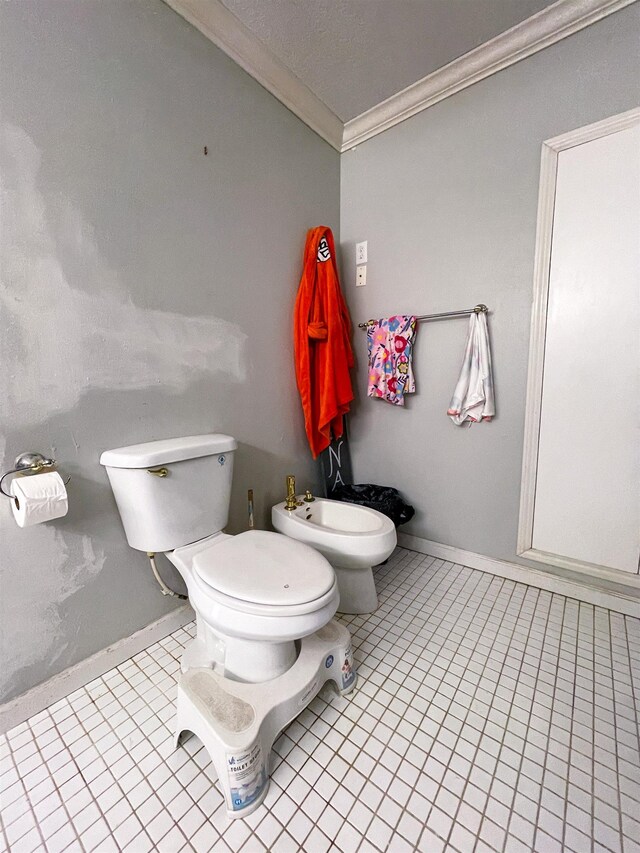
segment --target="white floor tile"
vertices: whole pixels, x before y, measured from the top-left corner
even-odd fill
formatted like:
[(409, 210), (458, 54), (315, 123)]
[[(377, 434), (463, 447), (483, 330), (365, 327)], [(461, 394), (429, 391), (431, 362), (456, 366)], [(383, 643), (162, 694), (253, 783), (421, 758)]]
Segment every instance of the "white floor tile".
[(208, 755), (194, 737), (174, 752), (171, 731), (181, 651), (195, 633), (194, 624), (181, 629), (0, 737), (1, 852), (26, 853), (44, 850), (142, 853), (183, 851), (315, 853), (403, 853), (407, 851), (474, 853), (556, 853), (640, 853), (640, 799), (638, 711), (640, 704), (640, 621), (399, 548), (386, 565), (375, 570), (381, 607), (373, 615), (340, 617), (351, 631), (361, 680), (350, 699), (339, 698), (327, 687), (277, 741), (272, 785), (265, 804), (245, 821), (229, 821)]

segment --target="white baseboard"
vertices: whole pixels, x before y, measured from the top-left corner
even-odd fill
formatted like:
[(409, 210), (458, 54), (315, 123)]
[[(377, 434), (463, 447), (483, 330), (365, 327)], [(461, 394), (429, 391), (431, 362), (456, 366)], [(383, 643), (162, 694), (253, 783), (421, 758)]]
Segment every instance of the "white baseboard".
[(547, 571), (493, 558), (451, 546), (403, 533), (398, 533), (398, 544), (402, 547), (461, 565), (480, 570), (497, 576), (539, 588), (631, 616), (640, 618), (640, 596), (637, 591), (630, 587), (628, 592), (620, 589), (621, 584), (616, 584), (616, 589), (606, 588), (606, 582), (596, 582), (592, 577), (580, 583), (572, 578), (562, 577), (561, 570), (552, 567)]
[(100, 651), (47, 680), (10, 701), (0, 706), (0, 734), (5, 732), (43, 710), (143, 650), (194, 619), (195, 615), (190, 605), (185, 604), (129, 636)]

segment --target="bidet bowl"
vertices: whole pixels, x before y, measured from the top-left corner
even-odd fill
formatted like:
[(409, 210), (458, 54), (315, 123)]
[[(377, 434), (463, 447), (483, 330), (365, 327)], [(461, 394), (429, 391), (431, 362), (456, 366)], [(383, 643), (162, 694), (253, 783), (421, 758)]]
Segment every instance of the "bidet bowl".
[(385, 561), (393, 551), (397, 543), (396, 529), (392, 521), (380, 512), (363, 506), (317, 497), (313, 502), (307, 503), (293, 511), (286, 510), (284, 502), (272, 507), (272, 524), (277, 531), (313, 547), (326, 557), (334, 567), (358, 569), (373, 566)]
[(314, 548), (328, 560), (335, 570), (340, 596), (338, 610), (343, 613), (356, 614), (371, 613), (377, 609), (378, 602), (373, 575), (372, 567), (386, 560), (394, 550), (397, 540), (395, 526), (390, 519), (377, 511), (363, 506), (320, 498), (291, 511), (286, 510), (284, 502), (272, 507), (272, 524), (277, 531)]

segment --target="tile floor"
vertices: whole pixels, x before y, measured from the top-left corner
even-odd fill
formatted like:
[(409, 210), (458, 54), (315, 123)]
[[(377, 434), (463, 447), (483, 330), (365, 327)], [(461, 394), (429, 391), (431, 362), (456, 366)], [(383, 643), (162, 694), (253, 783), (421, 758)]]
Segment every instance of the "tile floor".
[(171, 725), (181, 649), (194, 627), (182, 629), (9, 732), (1, 744), (2, 848), (18, 853), (33, 851), (161, 851), (302, 851), (466, 853), (555, 853), (640, 853), (640, 766), (638, 750), (638, 708), (640, 704), (640, 620), (399, 548), (387, 564), (376, 571), (381, 607), (370, 617), (344, 617), (352, 632), (361, 681), (350, 699), (338, 698), (327, 687), (277, 741), (271, 786), (265, 805), (246, 820), (228, 822), (207, 756), (193, 737), (178, 752), (172, 749)]

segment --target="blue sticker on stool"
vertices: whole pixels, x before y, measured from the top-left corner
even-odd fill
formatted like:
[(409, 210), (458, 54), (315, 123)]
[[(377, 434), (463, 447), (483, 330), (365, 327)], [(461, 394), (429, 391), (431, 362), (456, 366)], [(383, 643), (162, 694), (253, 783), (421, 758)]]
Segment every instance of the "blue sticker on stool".
[(332, 665), (334, 661), (334, 659), (333, 655), (330, 655), (326, 658), (325, 665), (326, 668), (330, 668)]

